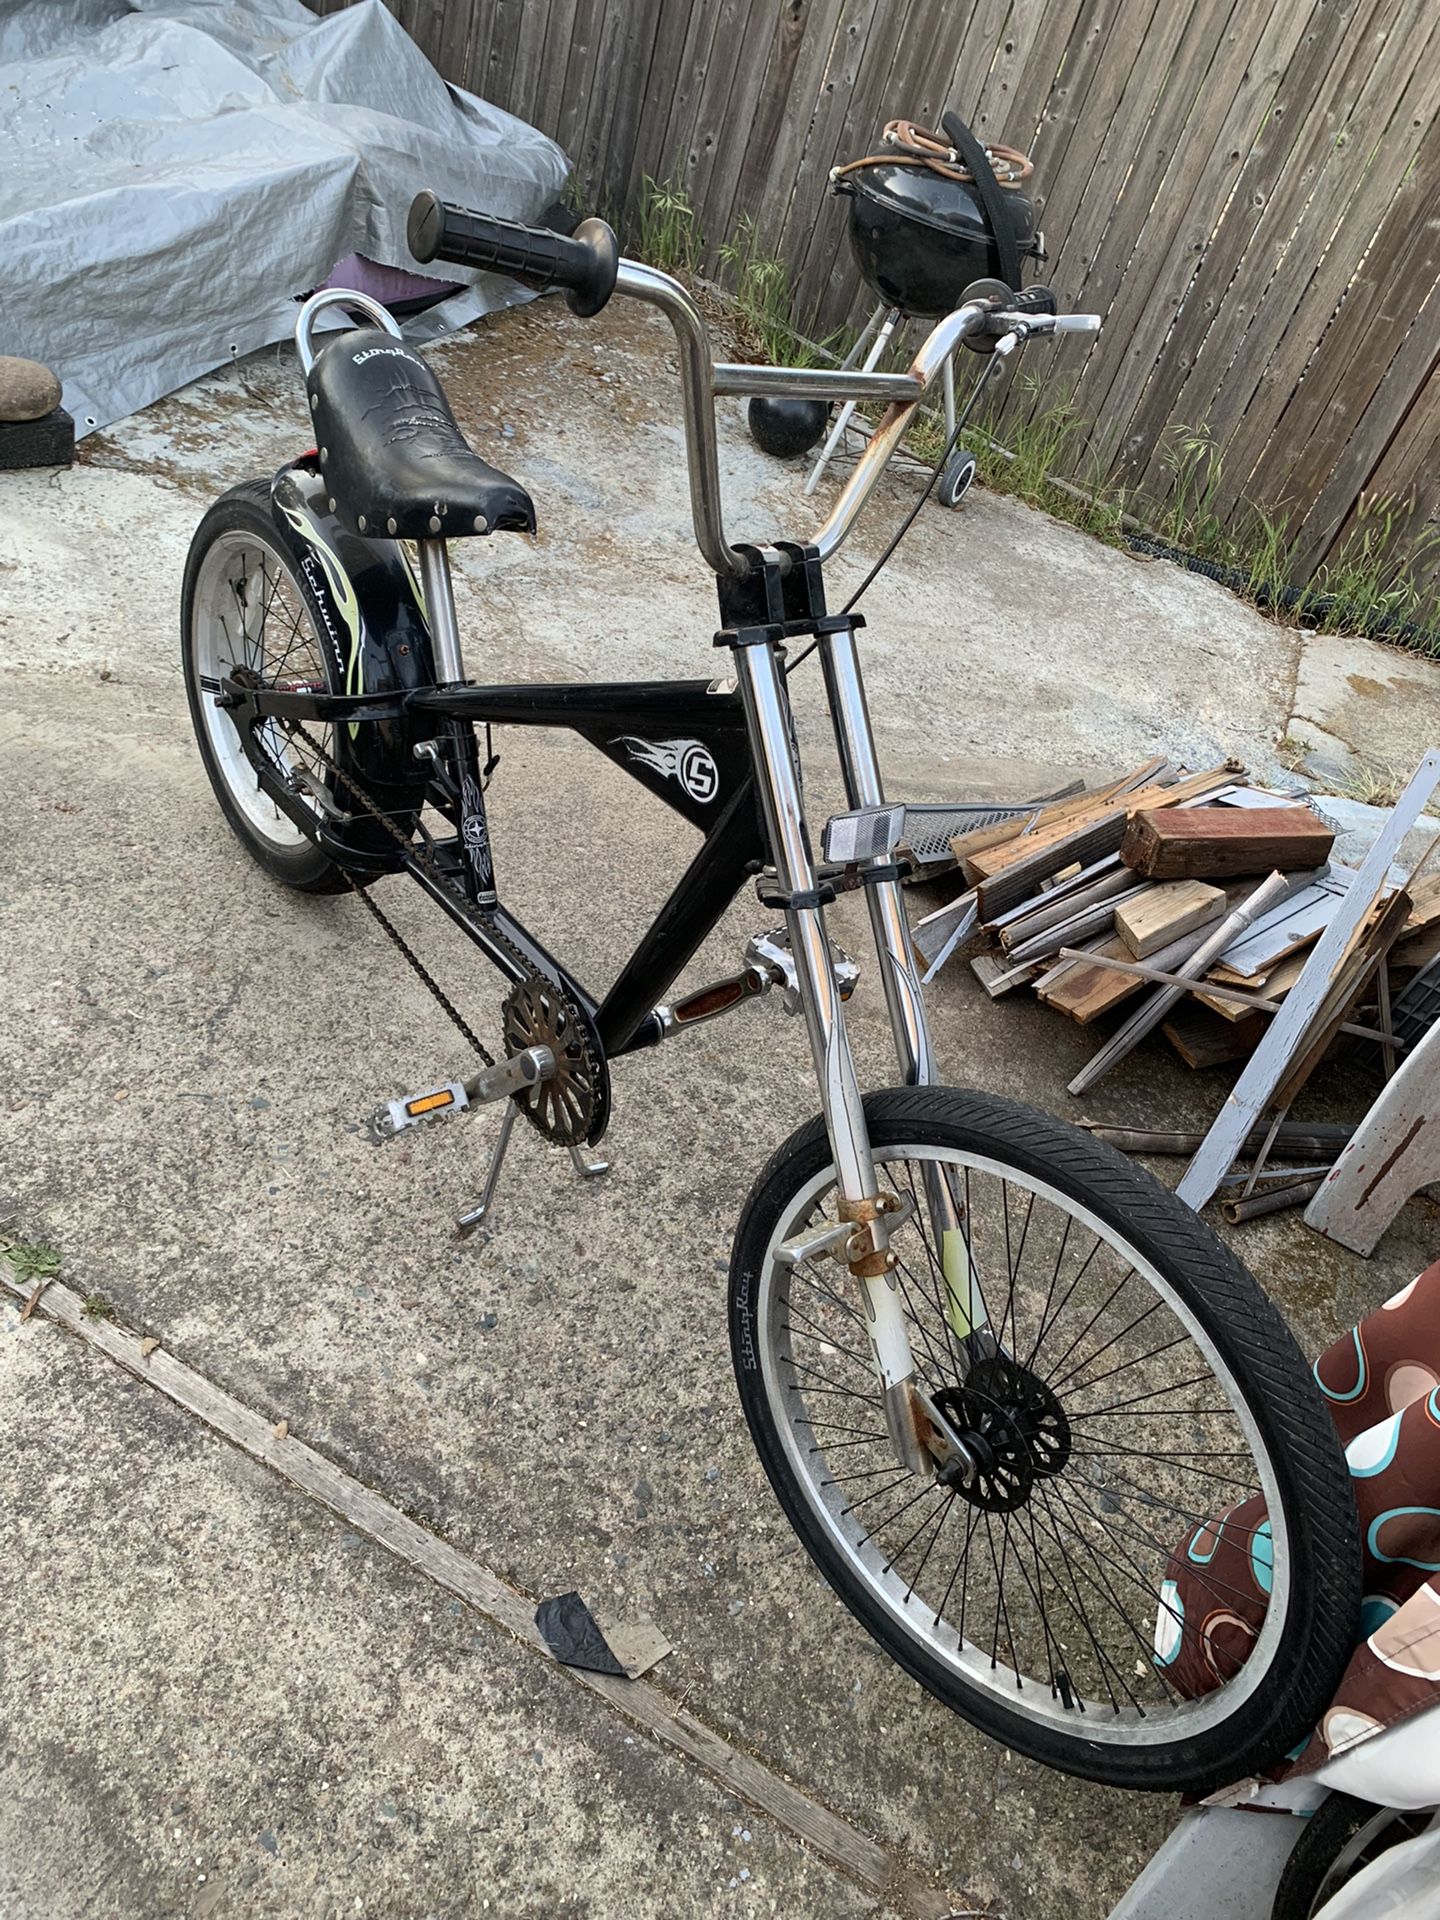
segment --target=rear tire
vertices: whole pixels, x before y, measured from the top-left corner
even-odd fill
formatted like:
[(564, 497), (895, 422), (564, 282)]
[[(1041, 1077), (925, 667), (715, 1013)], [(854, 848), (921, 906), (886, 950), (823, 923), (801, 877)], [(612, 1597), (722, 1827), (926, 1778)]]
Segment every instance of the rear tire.
[(1427, 1830), (1434, 1817), (1435, 1809), (1412, 1811), (1381, 1807), (1345, 1793), (1332, 1793), (1307, 1819), (1285, 1866), (1272, 1909), (1272, 1920), (1316, 1920), (1326, 1905), (1368, 1864), (1385, 1851)]
[[(1278, 1761), (1313, 1729), (1352, 1651), (1360, 1601), (1359, 1531), (1343, 1454), (1310, 1372), (1277, 1310), (1216, 1235), (1147, 1173), (1077, 1130), (1005, 1099), (933, 1086), (871, 1094), (864, 1105), (881, 1184), (918, 1207), (895, 1232), (896, 1276), (922, 1384), (971, 1432), (988, 1431), (996, 1469), (987, 1487), (946, 1488), (899, 1472), (849, 1276), (829, 1255), (785, 1267), (775, 1246), (834, 1211), (834, 1168), (819, 1119), (797, 1131), (762, 1172), (740, 1218), (730, 1269), (730, 1330), (739, 1395), (761, 1461), (787, 1517), (826, 1580), (879, 1644), (928, 1691), (996, 1740), (1050, 1766), (1111, 1786), (1206, 1792)], [(1263, 1496), (1272, 1531), (1269, 1604), (1258, 1596), (1249, 1660), (1225, 1649), (1207, 1690), (1190, 1699), (1165, 1671), (1175, 1654), (1169, 1556), (1202, 1543), (1201, 1524), (1253, 1493)], [(940, 1301), (954, 1247), (937, 1259), (924, 1206), (925, 1169), (947, 1180), (967, 1220), (965, 1248), (989, 1313), (990, 1348)], [(1236, 1600), (1206, 1598), (1206, 1647), (1212, 1624)], [(1139, 1310), (1110, 1340), (1110, 1323)]]
[[(346, 874), (261, 792), (232, 719), (214, 703), (221, 674), (241, 665), (271, 685), (279, 676), (343, 693), (327, 650), (320, 645), (321, 616), (298, 563), (298, 554), (272, 514), (269, 481), (255, 480), (231, 488), (205, 515), (190, 545), (182, 586), (181, 641), (185, 686), (201, 758), (221, 809), (237, 837), (264, 870), (285, 886), (307, 893), (332, 894), (350, 890)], [(270, 729), (277, 763), (283, 766), (302, 765), (323, 776), (324, 770), (298, 740), (277, 724)], [(332, 729), (315, 722), (308, 729), (327, 751), (333, 751)]]

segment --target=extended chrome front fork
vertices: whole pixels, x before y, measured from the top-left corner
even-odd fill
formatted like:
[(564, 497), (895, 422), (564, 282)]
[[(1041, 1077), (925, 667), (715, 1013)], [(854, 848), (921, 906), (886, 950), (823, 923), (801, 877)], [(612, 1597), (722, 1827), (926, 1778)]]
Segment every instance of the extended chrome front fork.
[[(824, 923), (822, 896), (806, 825), (791, 712), (777, 645), (760, 638), (735, 648), (739, 686), (745, 708), (777, 887), (782, 900), (836, 1174), (839, 1218), (857, 1226), (846, 1248), (847, 1262), (861, 1294), (870, 1344), (884, 1395), (887, 1424), (898, 1458), (914, 1472), (929, 1473), (955, 1446), (919, 1384), (888, 1240), (887, 1217), (898, 1211), (894, 1196), (881, 1191)], [(897, 882), (878, 880), (867, 889), (887, 1002), (906, 1081), (923, 1085), (933, 1077), (933, 1059)], [(827, 634), (821, 641), (841, 757), (852, 805), (879, 804), (879, 776), (852, 636)], [(939, 1246), (964, 1244), (963, 1228), (953, 1198), (938, 1171), (934, 1182), (926, 1178), (926, 1200)]]
[[(888, 1014), (903, 1084), (919, 1086), (938, 1084), (939, 1076), (898, 876), (874, 870), (862, 878)], [(847, 801), (850, 810), (884, 807), (885, 798), (853, 628), (842, 628), (820, 636), (821, 661)], [(945, 1314), (962, 1354), (976, 1350), (973, 1336), (987, 1339), (987, 1320), (981, 1291), (972, 1265), (965, 1209), (946, 1168), (928, 1160), (921, 1169), (925, 1203), (943, 1281)], [(870, 863), (873, 869), (884, 869), (884, 856)]]

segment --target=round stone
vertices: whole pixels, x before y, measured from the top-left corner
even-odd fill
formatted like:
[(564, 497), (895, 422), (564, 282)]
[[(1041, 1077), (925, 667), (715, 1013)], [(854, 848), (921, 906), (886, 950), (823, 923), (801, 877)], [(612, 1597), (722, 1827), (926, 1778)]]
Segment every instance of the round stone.
[(23, 422), (43, 418), (60, 405), (62, 392), (61, 381), (52, 371), (40, 363), (16, 357), (0, 356), (0, 422)]

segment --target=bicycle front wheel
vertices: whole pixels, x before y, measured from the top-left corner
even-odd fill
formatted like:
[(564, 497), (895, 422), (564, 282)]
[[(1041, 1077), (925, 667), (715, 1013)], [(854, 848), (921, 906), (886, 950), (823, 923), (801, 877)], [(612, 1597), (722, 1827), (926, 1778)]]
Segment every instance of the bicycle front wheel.
[[(1007, 1100), (942, 1087), (874, 1093), (864, 1103), (881, 1184), (915, 1209), (894, 1234), (895, 1276), (921, 1384), (981, 1462), (969, 1486), (910, 1476), (892, 1452), (859, 1300), (844, 1267), (825, 1255), (789, 1267), (776, 1257), (782, 1242), (835, 1215), (834, 1171), (820, 1121), (801, 1129), (773, 1158), (747, 1201), (731, 1259), (731, 1348), (744, 1412), (764, 1468), (787, 1516), (828, 1582), (885, 1650), (928, 1690), (994, 1738), (1044, 1763), (1105, 1784), (1153, 1790), (1208, 1790), (1280, 1760), (1318, 1721), (1352, 1649), (1360, 1599), (1359, 1535), (1343, 1454), (1310, 1372), (1277, 1310), (1214, 1233), (1144, 1171), (1076, 1129)], [(961, 1218), (967, 1314), (956, 1281), (958, 1248), (936, 1244), (925, 1205), (926, 1181), (944, 1181)], [(1258, 1579), (1242, 1594), (1212, 1543), (1220, 1519), (1246, 1542)], [(1177, 1682), (1184, 1638), (1204, 1683)]]

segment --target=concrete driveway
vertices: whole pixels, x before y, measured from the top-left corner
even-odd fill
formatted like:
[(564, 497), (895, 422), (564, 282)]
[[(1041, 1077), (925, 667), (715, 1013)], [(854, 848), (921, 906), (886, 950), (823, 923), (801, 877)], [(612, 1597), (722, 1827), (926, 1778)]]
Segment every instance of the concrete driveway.
[[(722, 1275), (743, 1193), (774, 1145), (815, 1108), (802, 1032), (769, 1003), (618, 1068), (610, 1180), (582, 1191), (565, 1158), (519, 1138), (487, 1243), (456, 1243), (450, 1218), (474, 1190), (494, 1121), (485, 1115), (376, 1151), (356, 1126), (379, 1099), (457, 1071), (456, 1037), (353, 902), (286, 896), (247, 861), (213, 804), (191, 741), (175, 647), (180, 572), (191, 529), (211, 497), (309, 444), (293, 358), (251, 359), (87, 443), (73, 472), (0, 477), (0, 794), (0, 1218), (60, 1249), (66, 1285), (307, 1449), (532, 1601), (576, 1586), (602, 1616), (653, 1619), (676, 1649), (648, 1681), (714, 1741), (699, 1760), (572, 1677), (39, 1311), (0, 1307), (5, 1496), (0, 1512), (0, 1913), (8, 1920), (97, 1915), (786, 1915), (786, 1920), (974, 1907), (1029, 1920), (1099, 1920), (1173, 1821), (1174, 1803), (1082, 1787), (995, 1749), (889, 1667), (823, 1587), (780, 1519), (746, 1442), (728, 1371)], [(865, 605), (872, 704), (895, 791), (918, 797), (1011, 794), (1125, 766), (1162, 747), (1198, 766), (1235, 752), (1265, 773), (1299, 720), (1348, 751), (1401, 767), (1440, 736), (1440, 668), (1360, 642), (1314, 655), (1203, 580), (1114, 553), (1015, 503), (981, 494), (956, 518), (928, 508)], [(532, 487), (541, 539), (471, 542), (458, 556), (470, 672), (499, 679), (697, 675), (712, 668), (713, 593), (689, 538), (672, 356), (658, 322), (616, 309), (587, 327), (545, 302), (439, 348), (436, 361), (478, 449)], [(690, 851), (690, 832), (605, 762), (557, 736), (504, 736), (491, 813), (502, 885), (515, 908), (592, 982), (606, 982)], [(961, 968), (935, 987), (936, 1031), (950, 1075), (1076, 1116), (1063, 1084), (1094, 1043), (1032, 1002), (989, 1003)], [(1246, 1230), (1240, 1248), (1313, 1347), (1410, 1276), (1440, 1238), (1433, 1212), (1415, 1204), (1368, 1266), (1283, 1220)], [(1087, 1110), (1143, 1124), (1207, 1119), (1225, 1085), (1147, 1049), (1104, 1083)], [(753, 452), (732, 410), (723, 457), (736, 533), (803, 533), (798, 474)], [(498, 991), (466, 944), (394, 881), (380, 897), (482, 1034), (494, 1035)], [(854, 1002), (857, 1054), (872, 1085), (894, 1078), (878, 994)], [(836, 788), (811, 672), (799, 697), (815, 810)], [(899, 480), (835, 571), (835, 589), (857, 581), (907, 498)], [(742, 900), (693, 974), (727, 971), (765, 912)], [(838, 937), (862, 953), (861, 924), (842, 902)], [(806, 1845), (797, 1789), (830, 1838)]]

